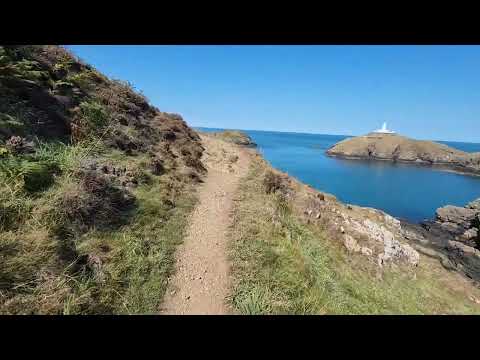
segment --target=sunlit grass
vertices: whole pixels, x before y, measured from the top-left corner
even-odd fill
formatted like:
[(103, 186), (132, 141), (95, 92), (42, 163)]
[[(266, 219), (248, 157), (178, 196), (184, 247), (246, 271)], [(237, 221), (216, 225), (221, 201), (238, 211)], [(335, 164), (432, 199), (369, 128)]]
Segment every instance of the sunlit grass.
[(238, 312), (244, 314), (408, 314), (479, 313), (480, 309), (469, 300), (466, 293), (448, 287), (457, 279), (446, 273), (442, 281), (438, 276), (438, 265), (423, 261), (419, 268), (413, 269), (407, 267), (387, 268), (381, 271), (372, 263), (360, 256), (348, 255), (340, 244), (327, 238), (324, 231), (316, 225), (307, 225), (300, 221), (283, 198), (274, 194), (267, 195), (262, 185), (263, 174), (267, 171), (263, 162), (254, 160), (249, 174), (241, 186), (239, 197), (243, 200), (236, 202), (234, 221), (230, 234), (232, 270), (234, 281), (231, 303)]

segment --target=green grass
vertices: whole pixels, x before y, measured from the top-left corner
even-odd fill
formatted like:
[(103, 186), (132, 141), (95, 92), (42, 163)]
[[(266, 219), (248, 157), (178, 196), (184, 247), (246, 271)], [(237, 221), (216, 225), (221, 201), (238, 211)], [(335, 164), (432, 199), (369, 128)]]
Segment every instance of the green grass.
[(188, 215), (194, 206), (195, 198), (191, 195), (185, 195), (178, 199), (174, 208), (170, 208), (164, 204), (161, 194), (163, 187), (159, 181), (155, 184), (138, 188), (135, 192), (139, 205), (131, 223), (111, 232), (93, 231), (85, 236), (78, 248), (80, 253), (91, 254), (101, 254), (105, 247), (109, 248), (108, 254), (104, 254), (104, 258), (109, 259), (103, 270), (103, 284), (91, 283), (86, 279), (81, 283), (69, 301), (69, 309), (75, 313), (82, 313), (85, 300), (91, 298), (91, 292), (95, 293), (96, 303), (89, 308), (86, 313), (144, 314), (157, 312), (167, 286), (167, 279), (174, 267), (173, 256), (175, 248), (182, 241), (187, 222)]
[[(93, 141), (70, 145), (55, 143), (43, 143), (39, 145), (36, 153), (22, 160), (32, 163), (45, 163), (56, 164), (60, 171), (54, 182), (48, 189), (32, 194), (24, 189), (24, 182), (13, 177), (4, 177), (0, 189), (0, 313), (76, 314), (156, 313), (165, 291), (168, 277), (173, 268), (173, 256), (175, 248), (183, 239), (188, 217), (196, 200), (193, 186), (180, 181), (172, 172), (159, 176), (149, 175), (147, 156), (126, 156), (121, 151), (104, 149), (99, 142)], [(60, 200), (69, 195), (84, 197), (80, 191), (77, 171), (81, 161), (91, 157), (110, 162), (120, 167), (126, 167), (146, 180), (133, 190), (136, 206), (125, 214), (125, 221), (117, 225), (104, 228), (94, 227), (82, 232), (70, 230)], [(85, 256), (101, 258), (101, 266), (98, 272), (72, 270), (76, 265), (76, 261)], [(67, 260), (63, 259), (60, 253), (71, 253)]]
[(266, 194), (262, 182), (266, 169), (262, 162), (254, 160), (249, 175), (241, 185), (239, 197), (243, 200), (236, 203), (234, 223), (230, 233), (231, 241), (230, 255), (234, 282), (231, 303), (240, 314), (376, 314), (479, 313), (480, 309), (468, 299), (468, 293), (450, 288), (448, 282), (454, 283), (456, 279), (442, 269), (425, 262), (417, 269), (402, 267), (381, 270), (361, 256), (348, 255), (339, 244), (326, 238), (324, 230), (316, 226), (304, 224), (292, 211), (288, 202), (276, 194)]
[[(187, 218), (195, 202), (194, 184), (182, 173), (183, 161), (176, 161), (178, 142), (164, 150), (160, 136), (164, 128), (175, 127), (176, 119), (166, 115), (161, 125), (148, 122), (160, 113), (140, 94), (136, 93), (128, 83), (109, 79), (76, 58), (62, 47), (50, 46), (0, 46), (0, 77), (12, 80), (1, 92), (0, 103), (0, 314), (70, 314), (155, 313), (161, 301), (172, 265), (175, 246), (182, 240)], [(52, 96), (61, 94), (64, 98), (47, 110), (41, 110), (28, 99), (19, 99), (17, 86), (29, 85), (20, 79), (34, 81)], [(12, 135), (25, 137), (36, 144), (32, 147), (13, 147), (8, 140)], [(162, 160), (165, 172), (157, 175), (152, 173), (152, 154)], [(120, 151), (125, 134), (139, 147), (136, 151)], [(200, 147), (187, 134), (177, 134), (179, 140), (195, 149)], [(53, 113), (64, 115), (70, 121), (54, 130), (57, 120)], [(130, 126), (121, 125), (122, 119), (135, 124)], [(28, 125), (45, 122), (46, 126)], [(32, 155), (20, 153), (34, 151)]]

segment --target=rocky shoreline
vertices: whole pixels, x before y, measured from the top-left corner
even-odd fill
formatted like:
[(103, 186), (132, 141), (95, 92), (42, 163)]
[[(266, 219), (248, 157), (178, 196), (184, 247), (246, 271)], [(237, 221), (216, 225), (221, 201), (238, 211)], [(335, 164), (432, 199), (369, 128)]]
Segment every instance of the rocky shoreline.
[(420, 160), (405, 160), (399, 159), (393, 160), (390, 158), (385, 158), (377, 157), (369, 156), (371, 157), (348, 155), (344, 155), (329, 153), (328, 155), (333, 158), (336, 158), (344, 160), (363, 161), (376, 161), (391, 162), (413, 166), (419, 166), (423, 167), (427, 166), (433, 169), (462, 175), (480, 177), (480, 171), (475, 169), (467, 168), (463, 167), (459, 165), (454, 165), (450, 163), (439, 163), (441, 162), (433, 163), (429, 162)]
[(342, 242), (347, 251), (365, 256), (376, 262), (381, 267), (392, 262), (416, 266), (420, 261), (420, 254), (436, 259), (448, 270), (457, 271), (473, 281), (475, 285), (480, 286), (480, 198), (464, 207), (447, 206), (437, 210), (437, 214), (435, 219), (418, 224), (411, 223), (397, 219), (380, 210), (341, 203), (333, 196), (311, 189), (311, 196), (300, 205), (307, 222), (319, 223), (326, 228), (330, 237), (335, 238)]
[(278, 172), (283, 179), (276, 181), (286, 183), (285, 187), (294, 190), (286, 195), (293, 199), (297, 213), (304, 218), (307, 223), (312, 223), (324, 228), (330, 239), (341, 242), (349, 253), (360, 255), (377, 264), (380, 268), (393, 263), (416, 267), (420, 263), (422, 255), (438, 260), (445, 269), (458, 272), (472, 281), (474, 285), (480, 286), (480, 198), (464, 207), (446, 206), (437, 210), (436, 218), (419, 224), (415, 224), (395, 218), (380, 210), (343, 203), (337, 200), (335, 196), (314, 189), (285, 174)]
[(426, 221), (419, 224), (413, 224), (401, 221), (402, 232), (403, 236), (418, 247), (423, 248), (425, 254), (430, 256), (437, 257), (445, 268), (459, 271), (479, 285), (480, 283), (480, 198), (463, 207), (447, 206), (437, 209), (435, 219)]

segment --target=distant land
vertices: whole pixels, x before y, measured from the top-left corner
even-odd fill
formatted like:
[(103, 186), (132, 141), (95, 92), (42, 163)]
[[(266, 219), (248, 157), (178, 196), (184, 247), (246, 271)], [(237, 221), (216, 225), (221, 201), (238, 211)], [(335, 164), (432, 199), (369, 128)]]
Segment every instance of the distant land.
[(470, 173), (480, 173), (480, 152), (472, 153), (461, 151), (437, 142), (411, 139), (400, 135), (387, 133), (378, 133), (375, 132), (362, 136), (345, 139), (326, 151), (329, 156), (336, 156), (351, 159), (359, 159), (382, 160), (397, 162), (408, 162), (423, 165), (430, 165), (434, 166), (447, 167), (458, 171)]
[[(348, 138), (354, 138), (362, 135), (357, 135), (334, 133), (307, 132), (303, 131), (289, 131), (273, 130), (257, 129), (223, 128), (217, 127), (195, 126), (191, 126), (195, 129), (202, 131), (206, 130), (209, 131), (234, 131), (249, 132), (253, 131), (264, 132), (273, 132), (289, 134), (314, 135), (340, 136)], [(425, 139), (416, 139), (422, 141), (429, 141), (446, 145), (465, 152), (476, 152), (480, 143), (480, 138), (478, 142), (461, 141), (455, 140), (451, 140)]]

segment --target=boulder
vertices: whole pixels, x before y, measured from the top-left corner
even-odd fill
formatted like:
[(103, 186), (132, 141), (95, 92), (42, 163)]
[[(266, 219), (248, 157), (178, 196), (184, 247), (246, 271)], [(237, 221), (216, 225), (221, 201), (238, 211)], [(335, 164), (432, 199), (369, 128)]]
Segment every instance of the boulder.
[[(422, 222), (418, 229), (410, 226), (412, 230), (422, 236), (429, 247), (443, 257), (447, 257), (451, 264), (452, 268), (462, 273), (471, 279), (480, 282), (480, 208), (480, 198), (463, 207), (451, 206), (447, 206), (437, 209), (437, 215), (435, 220)], [(446, 266), (443, 260), (442, 265)], [(402, 228), (406, 226), (402, 223)]]
[(462, 255), (472, 255), (480, 259), (480, 251), (474, 248), (475, 247), (468, 246), (460, 242), (456, 241), (449, 241), (448, 245), (448, 249), (461, 252)]
[(452, 223), (451, 228), (456, 229), (455, 225), (468, 229), (478, 212), (473, 209), (448, 205), (448, 206), (443, 207), (436, 210), (437, 221), (444, 223)]
[(480, 212), (480, 198), (478, 199), (477, 199), (471, 202), (466, 206), (468, 209), (472, 209), (476, 210)]
[(479, 230), (476, 228), (471, 228), (464, 232), (465, 233), (461, 236), (466, 240), (473, 240), (477, 238), (478, 238), (479, 234)]
[(361, 251), (361, 248), (356, 240), (351, 236), (347, 234), (345, 234), (344, 237), (344, 244), (348, 251), (351, 252), (357, 252)]

